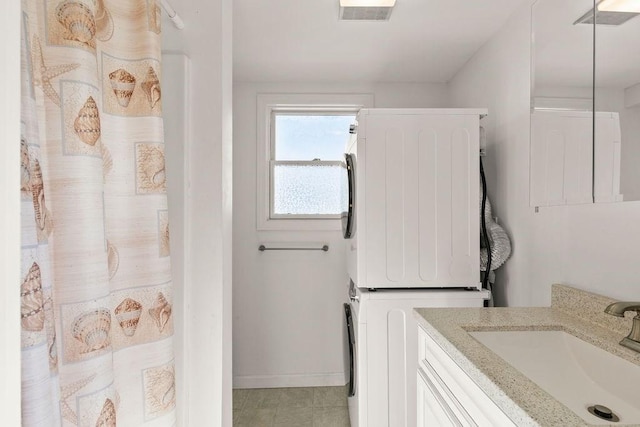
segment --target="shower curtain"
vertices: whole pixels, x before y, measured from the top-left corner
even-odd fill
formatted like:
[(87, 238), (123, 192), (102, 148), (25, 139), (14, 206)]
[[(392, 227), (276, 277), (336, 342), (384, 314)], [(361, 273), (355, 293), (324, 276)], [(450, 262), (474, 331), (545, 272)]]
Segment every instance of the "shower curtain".
[(175, 426), (175, 375), (172, 344), (173, 331), (168, 219), (164, 162), (160, 50), (160, 9), (154, 0), (22, 0), (22, 29), (21, 246), (22, 280), (20, 286), (22, 353), (22, 414), (24, 426)]

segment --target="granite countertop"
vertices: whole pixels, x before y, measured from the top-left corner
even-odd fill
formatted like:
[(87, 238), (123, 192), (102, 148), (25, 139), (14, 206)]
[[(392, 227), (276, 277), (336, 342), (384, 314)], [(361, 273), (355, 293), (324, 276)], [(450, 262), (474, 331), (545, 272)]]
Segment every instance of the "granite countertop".
[(564, 331), (633, 363), (640, 365), (640, 354), (619, 345), (619, 341), (631, 330), (631, 317), (619, 318), (605, 314), (602, 310), (615, 300), (562, 285), (553, 285), (551, 307), (539, 308), (416, 308), (414, 312), (419, 324), (472, 380), (519, 426), (569, 427), (590, 425), (470, 335), (473, 331), (502, 331), (553, 330)]

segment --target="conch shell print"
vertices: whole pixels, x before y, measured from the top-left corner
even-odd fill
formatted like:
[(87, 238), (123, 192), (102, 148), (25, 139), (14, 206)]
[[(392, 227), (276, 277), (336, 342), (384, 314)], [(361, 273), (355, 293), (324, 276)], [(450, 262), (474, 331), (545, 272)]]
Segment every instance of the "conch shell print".
[(38, 240), (40, 242), (46, 241), (52, 228), (52, 224), (49, 212), (46, 206), (44, 192), (44, 185), (42, 177), (42, 172), (40, 166), (39, 161), (35, 159), (32, 171), (30, 184), (35, 214), (35, 219), (37, 228)]
[(126, 108), (129, 104), (136, 84), (136, 80), (134, 76), (122, 68), (114, 71), (109, 74), (110, 83), (116, 97), (118, 104)]
[(142, 311), (142, 305), (137, 301), (130, 298), (126, 298), (116, 307), (115, 312), (116, 317), (125, 335), (129, 337), (133, 336), (137, 328)]
[(109, 310), (105, 308), (100, 308), (92, 311), (84, 313), (75, 318), (72, 328), (72, 336), (85, 345), (85, 347), (82, 353), (87, 353), (105, 348), (110, 345), (110, 336), (109, 336), (111, 320), (111, 316)]
[(70, 1), (64, 1), (57, 6), (56, 11), (56, 16), (58, 21), (66, 30), (65, 39), (82, 43), (93, 48), (95, 47), (95, 42), (94, 38), (96, 33), (96, 25), (93, 13), (86, 5), (80, 2)]
[(162, 332), (167, 324), (169, 322), (172, 310), (171, 304), (169, 304), (162, 292), (159, 292), (154, 306), (152, 309), (149, 309), (149, 313), (153, 319), (160, 332)]
[(152, 110), (161, 98), (161, 92), (160, 83), (157, 75), (153, 67), (149, 67), (147, 73), (145, 80), (140, 85), (146, 96)]
[(83, 106), (80, 110), (74, 122), (74, 129), (80, 140), (89, 145), (94, 146), (100, 137), (101, 133), (100, 117), (96, 103), (93, 97), (89, 96)]
[(115, 405), (112, 400), (107, 398), (104, 403), (103, 407), (99, 416), (96, 422), (96, 427), (116, 427), (116, 410)]
[(153, 414), (160, 414), (171, 408), (175, 405), (175, 378), (173, 366), (150, 370), (146, 375), (145, 392), (149, 412)]
[(45, 318), (43, 290), (42, 289), (41, 272), (38, 264), (34, 262), (28, 272), (22, 283), (20, 292), (21, 302), (21, 324), (23, 329), (27, 331), (41, 331), (44, 327)]
[(114, 25), (112, 17), (109, 11), (105, 6), (103, 0), (96, 0), (95, 22), (96, 24), (96, 37), (101, 41), (106, 41), (110, 40), (113, 34), (114, 30)]
[(31, 172), (30, 171), (30, 158), (26, 141), (23, 139), (21, 139), (20, 153), (21, 159), (21, 191), (29, 191), (29, 184)]

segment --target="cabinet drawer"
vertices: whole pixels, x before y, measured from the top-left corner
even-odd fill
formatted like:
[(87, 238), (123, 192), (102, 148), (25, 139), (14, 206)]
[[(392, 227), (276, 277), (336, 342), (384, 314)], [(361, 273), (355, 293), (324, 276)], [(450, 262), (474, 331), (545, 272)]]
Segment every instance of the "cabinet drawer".
[(477, 425), (472, 419), (448, 388), (433, 370), (425, 371), (420, 367), (418, 370), (418, 426), (459, 427), (476, 427)]
[[(450, 409), (460, 423), (451, 425), (463, 425), (486, 427), (502, 426), (507, 427), (517, 427), (504, 413), (444, 351), (420, 326), (418, 329), (419, 361), (418, 375), (425, 375), (425, 382), (429, 385), (426, 380), (430, 380)], [(428, 425), (419, 423), (419, 427)]]

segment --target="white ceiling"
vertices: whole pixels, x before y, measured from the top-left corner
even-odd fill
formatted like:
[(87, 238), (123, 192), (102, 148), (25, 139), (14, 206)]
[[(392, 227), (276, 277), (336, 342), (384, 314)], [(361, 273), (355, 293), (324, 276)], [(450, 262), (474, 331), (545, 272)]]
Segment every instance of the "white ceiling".
[(289, 82), (447, 82), (504, 23), (507, 19), (525, 0), (398, 0), (388, 22), (372, 22), (338, 21), (339, 0), (234, 0), (233, 31), (234, 79), (238, 81)]

